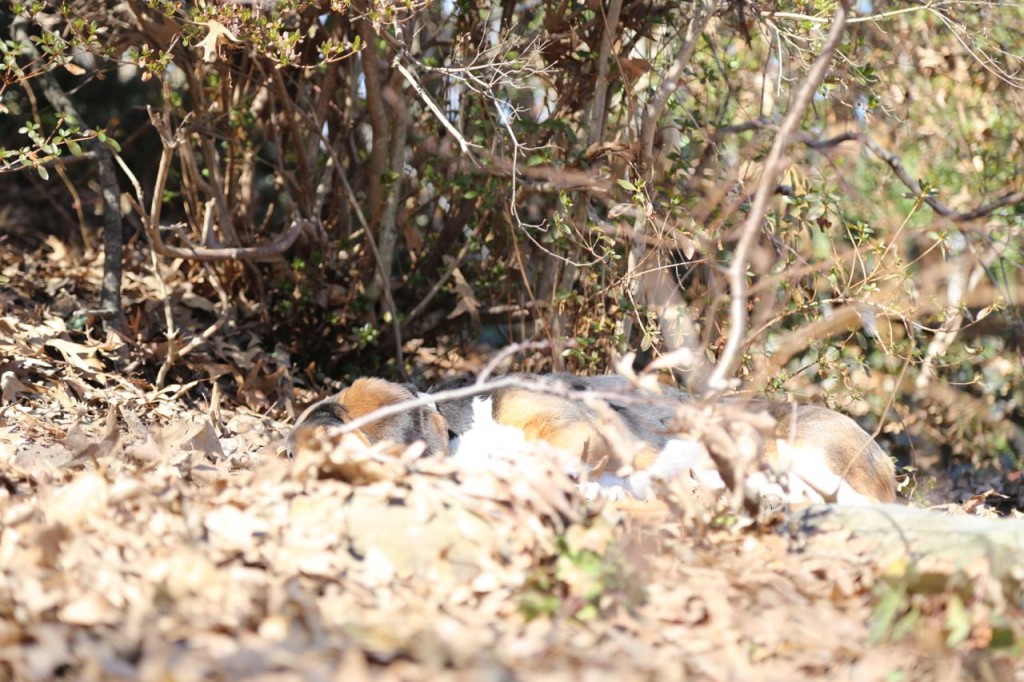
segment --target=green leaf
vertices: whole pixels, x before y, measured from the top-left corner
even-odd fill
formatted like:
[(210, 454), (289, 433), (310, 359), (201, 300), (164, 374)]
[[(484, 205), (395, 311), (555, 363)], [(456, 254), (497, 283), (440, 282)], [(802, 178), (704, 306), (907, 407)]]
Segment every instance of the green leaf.
[(48, 171), (44, 165), (40, 165), (36, 167), (37, 172), (44, 181), (49, 179), (49, 175)]
[(114, 138), (107, 136), (105, 136), (104, 142), (110, 146), (113, 150), (117, 152), (121, 152), (121, 148), (118, 142)]
[(869, 640), (874, 643), (881, 643), (888, 637), (899, 613), (905, 608), (905, 594), (900, 590), (891, 587), (882, 596), (872, 615), (871, 620)]
[(949, 600), (946, 611), (946, 626), (949, 633), (946, 642), (948, 647), (955, 648), (964, 643), (972, 631), (971, 616), (969, 612), (965, 607), (960, 596), (954, 593)]

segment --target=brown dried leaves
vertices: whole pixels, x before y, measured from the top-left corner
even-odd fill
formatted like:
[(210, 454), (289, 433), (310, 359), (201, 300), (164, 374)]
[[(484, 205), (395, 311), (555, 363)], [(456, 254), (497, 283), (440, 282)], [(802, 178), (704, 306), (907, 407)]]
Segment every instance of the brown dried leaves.
[[(64, 671), (82, 679), (161, 679), (170, 670), (177, 679), (277, 675), (284, 679), (366, 679), (377, 671), (409, 679), (427, 679), (454, 669), (472, 677), (504, 670), (512, 673), (664, 679), (719, 679), (765, 672), (784, 677), (812, 670), (823, 675), (858, 664), (908, 669), (915, 659), (897, 656), (897, 648), (869, 646), (866, 624), (874, 570), (858, 560), (855, 546), (839, 538), (833, 558), (801, 556), (783, 537), (712, 531), (694, 539), (680, 533), (681, 523), (662, 507), (645, 515), (587, 506), (543, 451), (501, 471), (455, 469), (450, 461), (423, 457), (415, 446), (397, 457), (342, 436), (302, 445), (295, 461), (269, 457), (250, 470), (229, 470), (209, 446), (193, 462), (180, 454), (204, 440), (196, 422), (128, 447), (126, 460), (102, 449), (118, 442), (105, 433), (85, 468), (38, 480), (11, 462), (7, 475), (21, 483), (0, 505), (0, 669), (18, 679), (39, 679)], [(194, 475), (200, 465), (210, 469), (205, 479)]]

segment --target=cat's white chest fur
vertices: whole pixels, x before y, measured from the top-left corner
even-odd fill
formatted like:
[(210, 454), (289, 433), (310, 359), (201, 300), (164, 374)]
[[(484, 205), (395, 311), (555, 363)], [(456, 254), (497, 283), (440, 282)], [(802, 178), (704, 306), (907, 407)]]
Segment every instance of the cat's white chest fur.
[(491, 397), (473, 397), (472, 406), (473, 423), (467, 431), (450, 441), (450, 450), (452, 458), (461, 465), (470, 465), (484, 463), (490, 460), (506, 458), (525, 447), (526, 441), (523, 433), (520, 429), (500, 424), (493, 418), (493, 402)]

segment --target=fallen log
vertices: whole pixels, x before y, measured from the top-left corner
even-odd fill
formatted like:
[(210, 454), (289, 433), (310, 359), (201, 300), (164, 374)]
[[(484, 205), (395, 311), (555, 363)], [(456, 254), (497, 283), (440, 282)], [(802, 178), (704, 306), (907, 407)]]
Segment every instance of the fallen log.
[[(1005, 599), (1020, 606), (1024, 594), (1024, 520), (960, 515), (899, 505), (881, 505), (866, 507), (820, 505), (792, 512), (784, 529), (813, 548), (819, 544), (834, 549), (837, 537), (849, 536), (851, 551), (878, 561), (884, 579), (902, 580), (909, 590), (931, 593), (951, 589), (975, 592), (981, 586), (990, 598)], [(979, 586), (978, 579), (988, 583)]]

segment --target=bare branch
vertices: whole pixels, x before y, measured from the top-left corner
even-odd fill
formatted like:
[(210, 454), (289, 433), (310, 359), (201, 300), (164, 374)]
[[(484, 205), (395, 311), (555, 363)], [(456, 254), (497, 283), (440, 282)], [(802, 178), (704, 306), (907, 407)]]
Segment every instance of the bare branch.
[(856, 330), (862, 326), (861, 314), (856, 303), (851, 302), (836, 308), (822, 318), (787, 333), (774, 343), (774, 350), (761, 369), (756, 373), (751, 382), (755, 386), (761, 386), (778, 374), (790, 359), (816, 341), (840, 332)]
[(222, 247), (214, 248), (199, 246), (186, 242), (186, 246), (178, 247), (165, 244), (160, 233), (160, 221), (164, 192), (172, 160), (183, 139), (183, 125), (176, 133), (172, 133), (166, 119), (149, 109), (150, 119), (160, 136), (163, 147), (159, 162), (148, 214), (143, 207), (145, 197), (142, 187), (126, 164), (117, 156), (118, 162), (132, 183), (137, 196), (128, 198), (141, 219), (145, 233), (155, 252), (165, 257), (191, 259), (208, 262), (234, 259), (239, 260), (260, 260), (274, 258), (289, 249), (304, 229), (308, 227), (309, 221), (295, 217), (290, 228), (271, 243), (252, 247)]
[(841, 41), (849, 14), (849, 0), (840, 0), (834, 21), (821, 52), (802, 85), (793, 98), (792, 107), (784, 118), (769, 155), (749, 213), (741, 229), (741, 236), (727, 274), (730, 287), (730, 325), (726, 344), (715, 368), (708, 380), (706, 390), (719, 391), (728, 388), (740, 359), (747, 322), (746, 270), (753, 246), (762, 227), (762, 223), (778, 182), (788, 163), (784, 155), (800, 125), (804, 115), (829, 68), (833, 54)]
[[(398, 231), (396, 219), (399, 204), (401, 200), (405, 165), (406, 142), (409, 120), (404, 101), (394, 101), (392, 107), (391, 126), (390, 163), (389, 172), (394, 181), (389, 184), (384, 209), (380, 218), (376, 240), (379, 253), (379, 265), (366, 292), (367, 298), (371, 301), (378, 300), (383, 290), (391, 287), (393, 265)], [(388, 94), (398, 99), (401, 95), (389, 90)]]
[(1024, 189), (1007, 193), (993, 201), (966, 212), (958, 212), (946, 206), (929, 193), (925, 193), (917, 181), (912, 178), (903, 166), (899, 157), (885, 150), (872, 138), (864, 133), (858, 137), (870, 150), (890, 167), (903, 184), (909, 188), (915, 197), (919, 197), (930, 207), (939, 214), (956, 222), (967, 222), (987, 215), (1003, 207), (1018, 204), (1024, 202)]
[(499, 177), (518, 177), (520, 182), (531, 181), (530, 188), (535, 191), (559, 192), (565, 190), (575, 190), (607, 194), (613, 189), (614, 183), (608, 178), (584, 170), (546, 165), (528, 166), (517, 165), (506, 159), (483, 153), (484, 162), (481, 169)]
[(357, 24), (362, 41), (361, 60), (366, 96), (366, 103), (373, 134), (367, 171), (367, 200), (370, 224), (376, 229), (384, 199), (382, 184), (387, 162), (389, 126), (382, 96), (383, 85), (378, 63), (377, 48), (377, 33), (368, 19), (360, 19)]
[(697, 0), (694, 4), (694, 12), (676, 58), (672, 65), (664, 75), (657, 91), (648, 104), (646, 113), (640, 125), (639, 156), (639, 169), (642, 177), (648, 177), (653, 167), (653, 152), (654, 138), (661, 116), (671, 97), (678, 89), (685, 69), (689, 64), (700, 37), (715, 11), (715, 0)]
[[(390, 286), (385, 286), (382, 291), (384, 299), (391, 316), (391, 324), (394, 336), (397, 368), (403, 379), (407, 378), (404, 363), (404, 352), (402, 348), (402, 332), (397, 307), (393, 298)], [(338, 174), (346, 190), (346, 194), (355, 213), (362, 226), (372, 253), (377, 268), (381, 268), (381, 257), (376, 242), (354, 192), (343, 172)]]
[[(959, 212), (947, 206), (936, 198), (932, 193), (926, 193), (918, 181), (913, 178), (903, 165), (901, 157), (885, 149), (868, 133), (861, 131), (846, 131), (832, 137), (820, 140), (804, 133), (796, 134), (795, 139), (811, 149), (821, 150), (835, 147), (845, 142), (852, 141), (861, 143), (892, 170), (901, 183), (909, 189), (913, 195), (931, 208), (939, 215), (957, 223), (968, 222), (984, 217), (1002, 208), (1024, 203), (1024, 190), (1009, 191), (989, 202), (967, 211)], [(756, 120), (723, 127), (716, 132), (716, 138), (724, 133), (738, 133), (757, 129), (778, 130), (778, 126), (768, 121)]]
[[(607, 117), (607, 98), (609, 61), (617, 30), (622, 6), (622, 0), (611, 0), (608, 7), (607, 14), (603, 16), (604, 31), (602, 33), (602, 40), (598, 58), (598, 70), (595, 81), (595, 90), (590, 113), (590, 123), (588, 127), (588, 146), (604, 139), (604, 124)], [(598, 7), (603, 13), (603, 8), (599, 3)]]

